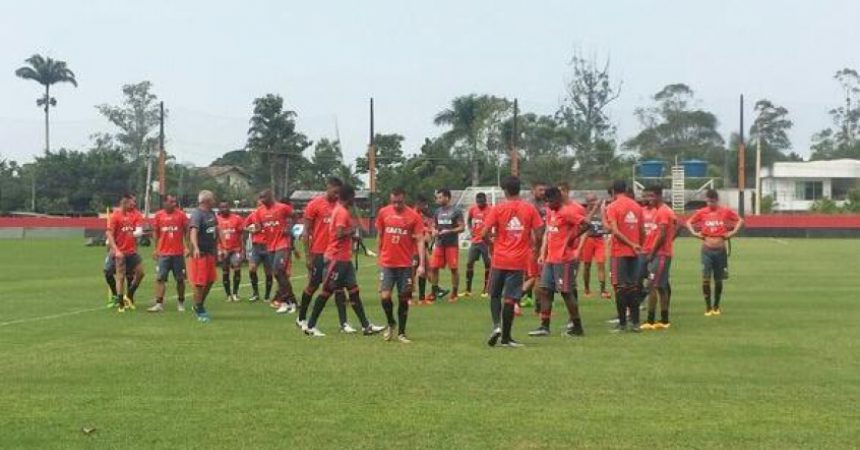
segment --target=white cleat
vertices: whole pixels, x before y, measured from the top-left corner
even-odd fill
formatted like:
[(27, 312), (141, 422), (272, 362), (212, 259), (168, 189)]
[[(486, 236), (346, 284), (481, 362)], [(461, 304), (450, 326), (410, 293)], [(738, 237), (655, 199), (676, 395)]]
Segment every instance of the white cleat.
[(302, 332), (306, 332), (308, 329), (306, 320), (301, 320), (297, 319), (295, 323), (298, 329), (299, 328)]
[(240, 302), (240, 298), (239, 298), (238, 294), (233, 294), (231, 298), (232, 302)]
[(277, 308), (276, 313), (279, 314), (284, 314), (289, 312), (289, 306), (285, 303), (281, 303), (281, 305)]
[(340, 332), (346, 334), (353, 334), (357, 333), (357, 330), (352, 327), (349, 323), (343, 323), (340, 329)]
[(409, 344), (413, 342), (404, 335), (406, 334), (399, 334), (397, 338), (399, 342), (405, 344)]
[(501, 337), (502, 331), (501, 333), (501, 328), (497, 327), (492, 330), (491, 334), (488, 339), (487, 344), (492, 347), (496, 346), (496, 345)]
[(367, 327), (363, 329), (363, 333), (366, 337), (367, 336), (375, 335), (387, 329), (387, 327), (370, 324)]
[(287, 305), (287, 313), (289, 314), (293, 314), (297, 311), (297, 307), (295, 303), (291, 303)]
[(314, 328), (310, 328), (305, 330), (304, 332), (307, 336), (314, 337), (324, 337), (327, 336), (315, 327)]
[(147, 309), (147, 312), (157, 313), (159, 312), (163, 312), (164, 308), (162, 303), (155, 303), (154, 305)]
[(383, 337), (385, 341), (392, 341), (397, 335), (395, 330), (395, 326), (388, 326), (385, 331), (383, 335)]
[(185, 307), (183, 302), (178, 302), (177, 305), (177, 312), (185, 312)]

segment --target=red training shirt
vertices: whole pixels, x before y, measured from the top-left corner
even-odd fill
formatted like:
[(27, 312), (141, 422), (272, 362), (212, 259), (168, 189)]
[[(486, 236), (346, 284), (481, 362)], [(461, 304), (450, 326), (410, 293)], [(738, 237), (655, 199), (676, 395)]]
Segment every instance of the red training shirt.
[(332, 210), (331, 219), (328, 231), (330, 237), (324, 255), (324, 259), (332, 261), (350, 261), (352, 254), (352, 234), (349, 234), (339, 239), (336, 238), (337, 229), (341, 227), (348, 228), (353, 226), (353, 221), (351, 213), (342, 205), (338, 203)]
[[(620, 195), (608, 205), (605, 212), (605, 220), (607, 224), (607, 228), (612, 229), (609, 225), (613, 222), (617, 224), (619, 232), (633, 242), (638, 243), (642, 243), (641, 228), (643, 222), (641, 206), (634, 200), (624, 195)], [(634, 257), (638, 255), (631, 247), (613, 236), (611, 253), (612, 257)]]
[(315, 254), (323, 254), (326, 250), (329, 238), (329, 226), (331, 222), (331, 213), (338, 201), (329, 201), (325, 195), (314, 198), (310, 201), (304, 211), (304, 219), (312, 223), (311, 229), (304, 231), (310, 233), (310, 253)]
[(707, 206), (698, 210), (690, 217), (689, 222), (695, 227), (699, 227), (701, 234), (707, 237), (725, 237), (738, 221), (739, 217), (737, 213), (729, 208), (718, 206), (713, 209)]
[(482, 236), (486, 217), (492, 209), (488, 204), (483, 209), (474, 204), (468, 211), (468, 219), (471, 224), (470, 230), (471, 238), (471, 242), (475, 244), (482, 243), (484, 242)]
[(379, 234), (380, 244), (379, 266), (386, 268), (412, 268), (412, 258), (417, 252), (416, 235), (422, 235), (425, 231), (422, 217), (414, 210), (408, 207), (402, 212), (398, 212), (394, 206), (390, 205), (379, 210), (376, 222), (376, 228)]
[(290, 221), (293, 211), (292, 207), (286, 204), (278, 202), (274, 202), (271, 207), (261, 204), (256, 211), (256, 223), (262, 227), (262, 232), (266, 238), (267, 251), (272, 252), (289, 248), (291, 243), (291, 235), (289, 232)]
[(185, 213), (180, 209), (176, 208), (172, 213), (165, 210), (159, 210), (154, 216), (152, 223), (157, 241), (156, 252), (161, 256), (180, 256), (185, 254), (184, 238), (187, 229), (189, 220)]
[(217, 226), (220, 237), (218, 244), (219, 249), (223, 251), (230, 252), (240, 251), (242, 246), (241, 242), (244, 220), (239, 214), (231, 213), (229, 216), (225, 217), (220, 214), (216, 214), (217, 222)]
[(490, 228), (495, 228), (496, 236), (493, 249), (492, 264), (493, 268), (504, 270), (515, 270), (526, 271), (532, 250), (532, 231), (542, 226), (543, 222), (535, 206), (528, 202), (518, 199), (507, 201), (493, 207), (485, 219), (484, 226)]
[(659, 229), (661, 225), (666, 225), (666, 233), (665, 240), (655, 254), (662, 256), (673, 256), (673, 244), (677, 220), (674, 212), (666, 204), (661, 204), (658, 208), (646, 207), (643, 211), (644, 226), (646, 234), (643, 250), (647, 253), (653, 252), (655, 245), (660, 234)]
[(576, 246), (570, 242), (571, 237), (575, 235), (579, 232), (581, 225), (585, 220), (584, 216), (580, 213), (578, 209), (570, 204), (565, 204), (557, 212), (548, 207), (547, 215), (546, 232), (547, 246), (545, 262), (554, 264), (568, 263), (576, 259)]
[(243, 228), (246, 228), (253, 224), (258, 226), (258, 231), (254, 233), (251, 233), (251, 243), (258, 245), (266, 245), (266, 236), (259, 228), (259, 221), (257, 217), (257, 211), (253, 210), (246, 218), (243, 224)]
[(137, 241), (133, 234), (137, 227), (142, 226), (144, 219), (138, 210), (134, 209), (126, 212), (119, 209), (110, 215), (108, 229), (112, 231), (116, 245), (119, 251), (125, 254), (131, 254), (136, 253), (137, 245)]

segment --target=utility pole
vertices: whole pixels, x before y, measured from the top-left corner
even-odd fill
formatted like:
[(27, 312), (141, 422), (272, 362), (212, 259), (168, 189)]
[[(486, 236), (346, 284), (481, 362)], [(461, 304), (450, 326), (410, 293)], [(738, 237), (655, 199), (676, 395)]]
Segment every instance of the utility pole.
[(756, 179), (755, 208), (755, 215), (761, 215), (761, 202), (762, 198), (761, 187), (761, 175), (760, 177), (761, 169), (761, 130), (760, 126), (756, 126), (756, 133), (757, 137), (756, 142), (756, 174), (755, 181)]
[(518, 133), (518, 99), (514, 98), (514, 106), (510, 147), (511, 155), (510, 153), (511, 163), (511, 171), (512, 175), (518, 177), (519, 175), (519, 157), (517, 145)]
[(148, 218), (150, 210), (151, 204), (152, 170), (152, 166), (154, 153), (155, 149), (151, 148), (148, 153), (147, 158), (146, 175), (146, 179), (144, 205), (144, 217)]
[(740, 97), (740, 125), (739, 136), (738, 159), (738, 175), (737, 179), (738, 187), (738, 198), (739, 202), (738, 207), (738, 213), (742, 218), (745, 214), (745, 204), (744, 206), (745, 195), (744, 191), (745, 187), (745, 159), (746, 151), (744, 137), (744, 98), (742, 94)]
[(369, 120), (369, 134), (368, 155), (369, 177), (369, 190), (370, 216), (369, 231), (372, 236), (375, 232), (374, 228), (375, 208), (376, 178), (376, 159), (375, 136), (374, 109), (374, 100), (371, 96), (369, 106), (369, 111), (370, 115)]
[(159, 197), (159, 206), (163, 205), (164, 197), (166, 193), (165, 168), (165, 164), (166, 156), (164, 143), (165, 139), (164, 130), (164, 104), (163, 100), (160, 104), (160, 114), (159, 137), (159, 159), (158, 163)]

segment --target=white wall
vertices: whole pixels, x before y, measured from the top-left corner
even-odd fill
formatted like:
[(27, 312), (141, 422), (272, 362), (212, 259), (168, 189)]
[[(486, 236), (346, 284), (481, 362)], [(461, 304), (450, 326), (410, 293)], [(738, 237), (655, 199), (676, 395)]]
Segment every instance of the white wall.
[(766, 178), (762, 180), (762, 190), (763, 196), (769, 195), (775, 199), (774, 211), (808, 211), (814, 202), (796, 197), (796, 183), (810, 181), (822, 181), (822, 196), (826, 198), (830, 198), (832, 193), (831, 179), (827, 178)]

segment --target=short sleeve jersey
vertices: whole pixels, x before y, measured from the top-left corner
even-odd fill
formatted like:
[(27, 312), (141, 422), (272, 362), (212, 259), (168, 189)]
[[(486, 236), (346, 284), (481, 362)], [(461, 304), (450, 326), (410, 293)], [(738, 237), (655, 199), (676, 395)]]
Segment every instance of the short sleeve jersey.
[(643, 210), (643, 218), (646, 235), (643, 250), (649, 253), (653, 251), (660, 234), (659, 230), (661, 226), (666, 226), (666, 234), (665, 239), (656, 253), (661, 256), (673, 256), (673, 244), (677, 220), (673, 211), (666, 204), (662, 204), (657, 208), (652, 208), (648, 207)]
[(729, 208), (719, 206), (713, 209), (709, 207), (705, 207), (698, 210), (690, 217), (689, 221), (693, 226), (698, 228), (703, 235), (709, 237), (725, 237), (738, 221), (739, 217), (737, 213)]
[(184, 240), (185, 234), (188, 224), (188, 218), (182, 210), (178, 209), (174, 209), (174, 211), (159, 210), (154, 216), (152, 223), (157, 242), (156, 252), (162, 256), (176, 256), (184, 254)]
[(576, 235), (585, 219), (582, 213), (572, 204), (566, 204), (556, 211), (548, 208), (546, 219), (547, 249), (546, 262), (554, 264), (568, 263), (574, 260), (576, 256), (576, 244), (571, 242), (571, 237)]
[[(608, 224), (613, 222), (617, 224), (619, 232), (633, 242), (642, 243), (641, 229), (640, 228), (643, 224), (642, 209), (637, 202), (627, 196), (621, 195), (616, 198), (606, 209), (605, 220)], [(613, 257), (633, 257), (637, 255), (633, 248), (617, 239), (613, 238), (611, 252)]]
[(290, 247), (291, 243), (291, 235), (289, 232), (291, 226), (290, 222), (293, 210), (291, 206), (278, 202), (274, 202), (271, 206), (261, 205), (256, 209), (257, 220), (262, 228), (262, 232), (266, 237), (267, 250), (271, 252), (282, 250)]
[(412, 258), (417, 252), (415, 236), (424, 234), (424, 224), (421, 216), (411, 208), (405, 208), (403, 212), (398, 212), (393, 206), (389, 205), (380, 210), (376, 219), (376, 226), (381, 244), (380, 248), (379, 263), (381, 267), (390, 268), (407, 268), (412, 266)]
[(225, 217), (220, 214), (217, 215), (217, 223), (220, 236), (219, 245), (220, 250), (229, 252), (238, 251), (241, 249), (242, 230), (244, 222), (243, 218), (237, 214), (231, 213), (229, 216)]
[(337, 203), (336, 201), (330, 201), (324, 196), (320, 196), (315, 198), (308, 203), (303, 215), (304, 219), (312, 223), (310, 234), (310, 252), (313, 254), (323, 254), (327, 247), (329, 236), (329, 227), (331, 220), (332, 211)]
[(336, 261), (350, 261), (352, 254), (352, 234), (348, 234), (339, 239), (335, 236), (338, 228), (347, 228), (353, 226), (353, 219), (351, 214), (342, 204), (338, 204), (332, 209), (331, 222), (329, 225), (329, 239), (324, 254), (325, 260)]
[(189, 228), (195, 228), (199, 231), (197, 236), (198, 244), (198, 248), (202, 254), (217, 254), (217, 220), (213, 211), (205, 211), (197, 207), (191, 214)]
[(532, 231), (541, 227), (543, 223), (537, 210), (531, 203), (518, 199), (495, 205), (485, 220), (485, 226), (496, 229), (496, 236), (493, 249), (492, 267), (497, 269), (522, 271), (526, 270), (533, 246)]
[[(266, 236), (262, 231), (258, 231), (251, 234), (251, 243), (255, 245), (266, 245)], [(243, 226), (246, 228), (253, 224), (254, 225), (259, 227), (260, 225), (257, 214), (256, 210), (250, 213), (245, 219)]]
[(124, 212), (120, 209), (116, 209), (111, 215), (109, 221), (109, 228), (113, 233), (115, 242), (118, 250), (124, 254), (129, 254), (136, 253), (137, 249), (137, 242), (134, 233), (136, 228), (142, 226), (144, 219), (137, 209)]
[(482, 235), (484, 230), (484, 223), (487, 215), (491, 211), (491, 207), (488, 205), (482, 209), (476, 205), (470, 208), (468, 212), (468, 219), (470, 227), (471, 243), (482, 243), (483, 241)]
[[(457, 223), (463, 221), (463, 216), (460, 210), (450, 205), (446, 207), (441, 207), (437, 209), (434, 215), (435, 228), (440, 231), (453, 229), (457, 227)], [(437, 237), (437, 245), (441, 247), (452, 247), (458, 245), (458, 238), (457, 234), (452, 233), (443, 235)]]

